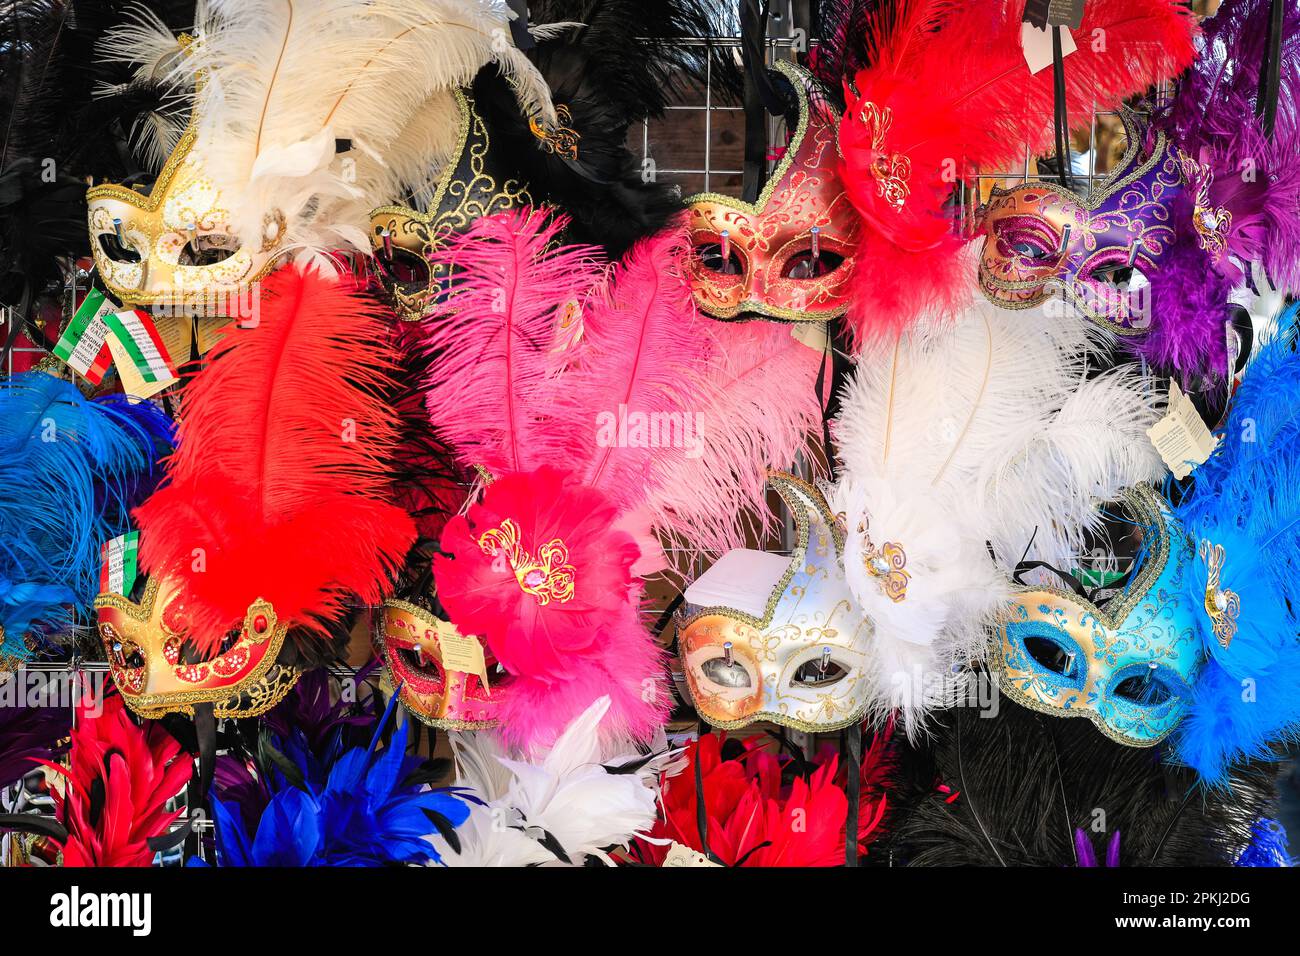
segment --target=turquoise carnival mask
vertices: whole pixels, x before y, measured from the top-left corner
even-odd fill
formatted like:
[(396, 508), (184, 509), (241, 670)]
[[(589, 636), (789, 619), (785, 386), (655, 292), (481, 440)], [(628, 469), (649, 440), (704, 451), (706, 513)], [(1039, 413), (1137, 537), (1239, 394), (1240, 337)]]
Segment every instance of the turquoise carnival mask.
[(1193, 685), (1205, 658), (1196, 615), (1204, 614), (1186, 580), (1195, 555), (1180, 526), (1156, 491), (1141, 485), (1127, 491), (1123, 503), (1142, 536), (1136, 573), (1125, 588), (1099, 605), (1078, 593), (1050, 587), (1026, 589), (1018, 594), (996, 636), (994, 661), (1001, 674), (1001, 691), (1029, 708), (1061, 716), (1088, 717), (1106, 736), (1129, 746), (1152, 746), (1167, 737), (1190, 708)]

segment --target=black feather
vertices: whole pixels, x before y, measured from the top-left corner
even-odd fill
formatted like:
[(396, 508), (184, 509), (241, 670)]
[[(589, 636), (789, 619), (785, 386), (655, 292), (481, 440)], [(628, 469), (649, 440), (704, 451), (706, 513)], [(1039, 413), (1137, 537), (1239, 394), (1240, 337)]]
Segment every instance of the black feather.
[(914, 745), (900, 744), (897, 784), (890, 794), (889, 849), (893, 862), (906, 865), (1073, 866), (1077, 862), (1073, 835), (1076, 827), (1091, 833), (1104, 814), (1104, 834), (1120, 831), (1120, 864), (1132, 866), (1229, 866), (1250, 842), (1253, 823), (1275, 813), (1275, 769), (1269, 765), (1245, 765), (1234, 771), (1228, 791), (1210, 791), (1200, 786), (1193, 772), (1161, 763), (1161, 748), (1128, 748), (1105, 737), (1088, 720), (1045, 717), (1000, 697), (996, 717), (967, 707), (944, 713), (929, 739)]

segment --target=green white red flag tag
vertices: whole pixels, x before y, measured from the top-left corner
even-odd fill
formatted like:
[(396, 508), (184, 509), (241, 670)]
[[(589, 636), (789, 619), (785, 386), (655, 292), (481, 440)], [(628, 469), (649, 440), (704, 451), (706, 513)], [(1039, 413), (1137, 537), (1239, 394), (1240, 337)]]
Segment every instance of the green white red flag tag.
[(101, 592), (109, 592), (129, 596), (138, 575), (137, 560), (139, 536), (139, 531), (132, 531), (103, 543), (101, 548), (102, 566), (100, 584)]

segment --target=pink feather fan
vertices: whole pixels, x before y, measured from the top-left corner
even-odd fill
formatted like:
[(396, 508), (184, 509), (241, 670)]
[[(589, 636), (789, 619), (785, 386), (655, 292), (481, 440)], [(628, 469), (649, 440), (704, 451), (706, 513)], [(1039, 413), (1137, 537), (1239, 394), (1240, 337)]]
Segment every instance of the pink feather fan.
[[(663, 681), (663, 656), (644, 627), (639, 606), (640, 576), (663, 565), (655, 530), (691, 540), (703, 528), (705, 541), (729, 541), (741, 510), (761, 510), (767, 451), (792, 455), (805, 430), (809, 400), (795, 401), (769, 444), (733, 431), (705, 432), (734, 411), (757, 429), (765, 411), (784, 401), (777, 364), (790, 357), (789, 374), (815, 376), (819, 355), (792, 341), (787, 330), (734, 332), (704, 321), (695, 310), (680, 267), (686, 248), (685, 232), (677, 227), (642, 241), (619, 263), (606, 266), (591, 249), (556, 245), (564, 220), (524, 210), (485, 219), (448, 247), (440, 260), (456, 271), (444, 312), (426, 319), (426, 347), (433, 353), (427, 403), (434, 423), (466, 465), (481, 465), (494, 476), (480, 503), (448, 525), (435, 566), (440, 598), (459, 627), (482, 636), (517, 679), (503, 717), (504, 733), (518, 745), (543, 745), (603, 692), (614, 696), (606, 731), (643, 738), (660, 724), (670, 701)], [(557, 335), (559, 315), (582, 315), (574, 334)], [(565, 580), (574, 586), (557, 598)]]

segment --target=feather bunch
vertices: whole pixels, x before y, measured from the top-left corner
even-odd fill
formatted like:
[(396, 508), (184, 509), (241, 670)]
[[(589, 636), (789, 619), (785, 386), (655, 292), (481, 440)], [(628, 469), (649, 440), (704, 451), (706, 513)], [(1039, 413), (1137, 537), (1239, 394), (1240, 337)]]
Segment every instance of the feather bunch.
[(189, 781), (193, 771), (192, 760), (158, 723), (152, 722), (143, 729), (132, 723), (118, 694), (81, 704), (70, 747), (70, 768), (44, 760), (44, 765), (65, 779), (64, 793), (55, 793), (56, 812), (68, 835), (63, 842), (63, 864), (69, 867), (149, 867), (156, 852), (147, 845), (150, 839), (167, 833), (182, 811), (166, 811), (165, 806)]
[(661, 731), (644, 752), (626, 751), (612, 755), (598, 743), (606, 736), (599, 729), (610, 708), (609, 697), (600, 697), (571, 721), (544, 756), (534, 760), (511, 758), (490, 734), (455, 733), (450, 736), (457, 767), (456, 787), (480, 801), (470, 804), (469, 818), (456, 832), (461, 847), (453, 852), (444, 836), (435, 838), (433, 843), (448, 866), (614, 865), (609, 851), (646, 836), (656, 821), (660, 777), (675, 757)]
[(376, 604), (388, 589), (390, 572), (402, 562), (415, 535), (410, 517), (390, 501), (390, 462), (397, 433), (394, 413), (382, 398), (392, 387), (393, 353), (387, 343), (384, 308), (375, 300), (313, 271), (287, 267), (275, 273), (261, 285), (259, 323), (252, 329), (229, 329), (210, 354), (208, 364), (187, 388), (179, 449), (167, 462), (167, 483), (135, 512), (141, 532), (141, 567), (147, 573), (182, 581), (191, 639), (200, 651), (212, 651), (258, 596), (272, 603), (280, 620), (323, 637), (328, 633), (321, 619), (339, 616), (350, 600)]
[(1259, 113), (1260, 74), (1267, 55), (1268, 22), (1272, 5), (1268, 0), (1224, 0), (1213, 17), (1203, 22), (1198, 56), (1170, 103), (1157, 113), (1158, 122), (1190, 157), (1207, 166), (1212, 176), (1208, 194), (1210, 210), (1223, 209), (1231, 215), (1225, 255), (1210, 258), (1210, 265), (1236, 283), (1241, 281), (1251, 262), (1261, 262), (1274, 285), (1294, 289), (1300, 282), (1300, 132), (1300, 7), (1284, 2), (1278, 68), (1280, 79), (1275, 123), (1270, 136)]
[(158, 23), (175, 50), (175, 42), (163, 21), (178, 29), (194, 22), (194, 0), (5, 0), (0, 5), (0, 50), (4, 50), (5, 68), (0, 84), (0, 304), (13, 305), (37, 296), (59, 280), (65, 257), (89, 255), (86, 221), (85, 177), (125, 181), (158, 168), (149, 149), (133, 150), (139, 139), (134, 131), (153, 122), (184, 122), (180, 91), (168, 80), (157, 74), (132, 75), (122, 63), (99, 60), (94, 53), (112, 28), (134, 19)]
[[(1186, 599), (1196, 614), (1201, 643), (1208, 660), (1194, 685), (1192, 707), (1175, 732), (1175, 754), (1213, 784), (1227, 784), (1229, 765), (1246, 760), (1267, 759), (1300, 734), (1300, 626), (1297, 581), (1300, 567), (1300, 423), (1295, 417), (1293, 400), (1300, 396), (1300, 358), (1290, 337), (1278, 337), (1261, 349), (1234, 396), (1219, 444), (1208, 461), (1194, 472), (1194, 485), (1174, 510), (1196, 552)], [(1236, 596), (1235, 634), (1226, 645), (1213, 633), (1210, 616), (1201, 609), (1219, 591)], [(1210, 560), (1205, 548), (1222, 547), (1223, 559), (1217, 582), (1211, 579)]]
[[(502, 0), (209, 0), (194, 44), (172, 74), (204, 77), (194, 102), (197, 135), (192, 154), (215, 182), (238, 236), (262, 236), (266, 217), (279, 210), (287, 221), (284, 247), (299, 261), (332, 270), (329, 250), (343, 248), (369, 254), (369, 210), (424, 183), (401, 180), (449, 156), (455, 145), (455, 125), (447, 125), (436, 144), (426, 135), (411, 135), (407, 125), (418, 115), (426, 115), (433, 99), (451, 100), (452, 89), (468, 85), (483, 66), (495, 63), (510, 84), (525, 114), (553, 126), (555, 115), (544, 80), (528, 58), (509, 41), (513, 13)], [(154, 52), (151, 43), (133, 44), (131, 34), (117, 35), (112, 53), (120, 59), (146, 60)]]
[[(1020, 46), (1023, 0), (1003, 6), (947, 0), (904, 0), (869, 13), (869, 66), (858, 72), (846, 92), (847, 108), (840, 126), (841, 175), (854, 206), (867, 224), (855, 278), (850, 318), (858, 341), (874, 333), (895, 331), (922, 313), (953, 311), (967, 299), (957, 255), (962, 241), (952, 233), (948, 206), (954, 181), (977, 172), (1003, 169), (1049, 146), (1053, 113), (1052, 72), (1030, 73)], [(1086, 6), (1080, 36), (1105, 36), (1104, 44), (1082, 44), (1064, 63), (1067, 111), (1076, 117), (1119, 107), (1124, 98), (1177, 74), (1193, 57), (1194, 22), (1186, 8), (1172, 0), (1098, 0)], [(900, 206), (884, 186), (882, 169), (899, 174), (907, 191)]]
[(995, 709), (956, 708), (938, 715), (928, 741), (901, 745), (889, 819), (888, 848), (895, 864), (910, 866), (1083, 866), (1075, 833), (1082, 828), (1091, 845), (1107, 847), (1119, 832), (1118, 866), (1229, 866), (1251, 842), (1254, 822), (1269, 813), (1277, 796), (1271, 767), (1247, 764), (1231, 771), (1231, 791), (1204, 791), (1193, 772), (1162, 764), (1160, 749), (1134, 748), (1111, 741), (1086, 721), (1062, 720), (1035, 713), (999, 696)]
[[(1036, 311), (1031, 319), (976, 302), (957, 322), (916, 326), (893, 346), (882, 343), (865, 353), (843, 393), (833, 431), (842, 467), (829, 499), (833, 510), (846, 515), (846, 575), (860, 607), (875, 623), (872, 711), (879, 723), (901, 708), (903, 730), (915, 736), (929, 707), (949, 703), (960, 688), (952, 679), (953, 668), (983, 655), (986, 624), (1008, 598), (1009, 574), (1033, 540), (1034, 556), (1051, 563), (1068, 562), (1100, 519), (1094, 507), (1131, 483), (1159, 478), (1164, 468), (1144, 432), (1158, 416), (1132, 365), (1088, 378), (1089, 334), (1086, 324), (1051, 309)], [(899, 544), (906, 553), (907, 600), (892, 601), (861, 557), (889, 542)]]
[(621, 256), (637, 240), (660, 231), (683, 206), (678, 190), (668, 182), (643, 175), (642, 160), (627, 147), (629, 128), (635, 123), (662, 116), (672, 95), (688, 85), (702, 86), (709, 80), (716, 91), (727, 87), (726, 61), (709, 46), (684, 44), (677, 41), (710, 35), (710, 5), (704, 0), (664, 0), (650, 5), (639, 0), (553, 0), (529, 9), (536, 23), (555, 24), (555, 34), (539, 41), (529, 54), (549, 86), (554, 103), (568, 111), (563, 126), (577, 134), (576, 157), (541, 147), (508, 82), (493, 70), (482, 70), (473, 85), (475, 105), (489, 127), (494, 148), (508, 154), (536, 201), (560, 208), (570, 216), (569, 241), (600, 245), (613, 257)]
[(129, 510), (146, 496), (161, 473), (155, 462), (170, 446), (170, 424), (161, 410), (148, 402), (135, 403), (121, 397), (89, 400), (72, 384), (38, 371), (0, 380), (0, 484), (13, 492), (0, 499), (0, 656), (24, 661), (36, 647), (67, 629), (87, 610), (98, 589), (103, 543), (130, 530)]
[(381, 751), (377, 732), (369, 747), (346, 749), (334, 745), (322, 760), (314, 754), (299, 729), (284, 738), (265, 736), (260, 746), (259, 780), (271, 795), (254, 826), (247, 825), (243, 806), (214, 797), (213, 806), (217, 838), (217, 861), (219, 866), (364, 866), (437, 864), (440, 858), (430, 838), (435, 833), (451, 833), (467, 819), (468, 806), (455, 789), (427, 787), (424, 760), (406, 754), (409, 724), (402, 724)]

